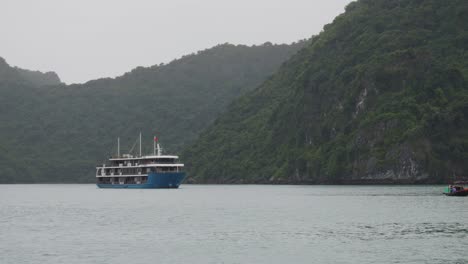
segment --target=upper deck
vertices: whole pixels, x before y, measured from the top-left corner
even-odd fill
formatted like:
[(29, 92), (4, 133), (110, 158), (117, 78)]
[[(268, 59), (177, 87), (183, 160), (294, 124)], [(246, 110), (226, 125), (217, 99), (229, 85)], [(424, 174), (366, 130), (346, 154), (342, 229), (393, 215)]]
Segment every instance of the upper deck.
[(171, 166), (182, 167), (185, 165), (178, 162), (178, 156), (174, 155), (149, 155), (147, 156), (135, 157), (131, 156), (110, 158), (108, 164), (103, 164), (103, 167), (147, 167), (145, 166), (153, 167), (159, 165), (163, 167)]
[(184, 164), (178, 163), (178, 156), (170, 155), (153, 155), (137, 157), (134, 157), (130, 155), (125, 155), (125, 157), (110, 158), (108, 163), (96, 167), (96, 177), (133, 177), (148, 176), (148, 173), (153, 172), (161, 173), (180, 172), (183, 170)]

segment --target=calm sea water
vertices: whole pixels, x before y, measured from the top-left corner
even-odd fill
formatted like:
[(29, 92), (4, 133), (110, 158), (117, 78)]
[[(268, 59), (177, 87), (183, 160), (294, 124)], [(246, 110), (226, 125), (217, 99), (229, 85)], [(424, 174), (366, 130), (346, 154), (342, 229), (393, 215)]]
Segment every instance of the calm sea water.
[(120, 190), (98, 189), (93, 185), (0, 185), (0, 263), (228, 263), (468, 263), (468, 197), (446, 197), (441, 194), (444, 186), (279, 186), (183, 185), (178, 190)]

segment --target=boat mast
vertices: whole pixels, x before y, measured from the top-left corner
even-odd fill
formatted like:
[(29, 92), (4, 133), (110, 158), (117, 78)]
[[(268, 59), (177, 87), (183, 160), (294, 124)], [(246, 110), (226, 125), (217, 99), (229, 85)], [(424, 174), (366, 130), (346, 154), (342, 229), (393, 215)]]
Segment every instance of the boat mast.
[(154, 136), (153, 145), (153, 155), (161, 156), (161, 150), (158, 140), (157, 136)]
[(141, 133), (140, 131), (139, 140), (139, 156), (141, 157), (142, 156), (141, 143)]
[(118, 153), (117, 157), (120, 157), (120, 139), (118, 136), (117, 140), (118, 146)]

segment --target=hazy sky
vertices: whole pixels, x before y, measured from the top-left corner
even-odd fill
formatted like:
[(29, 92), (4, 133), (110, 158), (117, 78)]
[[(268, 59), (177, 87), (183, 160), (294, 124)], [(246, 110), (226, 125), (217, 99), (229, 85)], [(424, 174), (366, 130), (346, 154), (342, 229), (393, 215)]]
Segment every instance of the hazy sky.
[(344, 12), (344, 7), (352, 0), (184, 0), (0, 0), (0, 57), (4, 57), (10, 65), (33, 70), (56, 71), (65, 83), (80, 83), (102, 77), (113, 77), (129, 71), (137, 66), (148, 66), (170, 61), (183, 55), (205, 49), (221, 43), (246, 44), (261, 44), (267, 41), (275, 43), (288, 43), (309, 37), (320, 32), (325, 24), (330, 23), (336, 15)]

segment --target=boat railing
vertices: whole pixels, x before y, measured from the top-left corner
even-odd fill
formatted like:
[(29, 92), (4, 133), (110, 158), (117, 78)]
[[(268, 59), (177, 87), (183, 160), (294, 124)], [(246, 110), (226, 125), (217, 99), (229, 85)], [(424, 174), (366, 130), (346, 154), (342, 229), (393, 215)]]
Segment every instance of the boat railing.
[(468, 181), (456, 181), (451, 185), (468, 185)]

